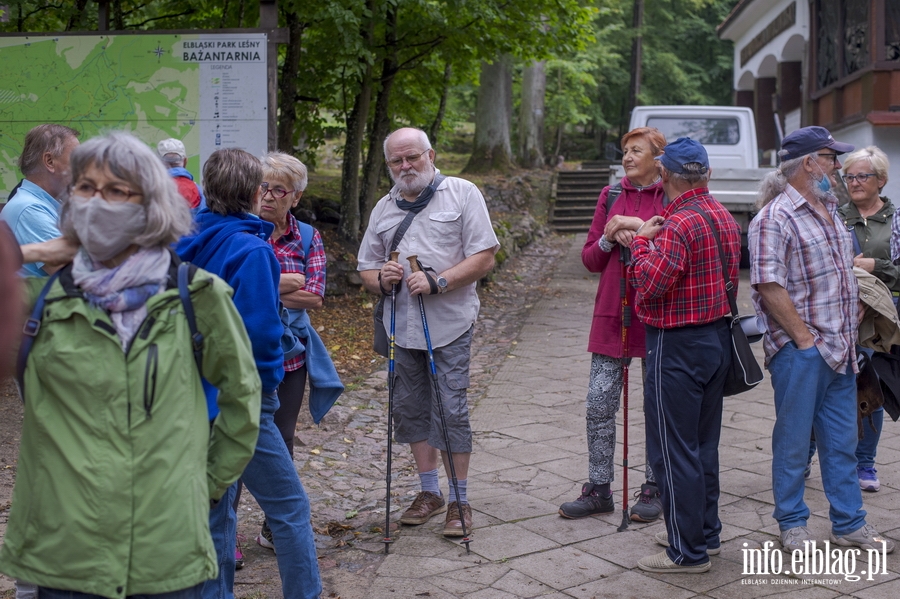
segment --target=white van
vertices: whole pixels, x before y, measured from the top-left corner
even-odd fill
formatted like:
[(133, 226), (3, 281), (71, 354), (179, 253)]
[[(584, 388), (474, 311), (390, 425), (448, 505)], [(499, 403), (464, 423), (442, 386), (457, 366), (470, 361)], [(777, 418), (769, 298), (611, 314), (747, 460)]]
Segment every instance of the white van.
[(754, 117), (751, 109), (744, 107), (722, 106), (638, 106), (632, 112), (629, 130), (642, 126), (654, 127), (660, 130), (670, 143), (680, 137), (688, 137), (702, 143), (706, 149), (710, 160), (710, 165), (713, 170), (725, 168), (757, 169), (759, 160)]

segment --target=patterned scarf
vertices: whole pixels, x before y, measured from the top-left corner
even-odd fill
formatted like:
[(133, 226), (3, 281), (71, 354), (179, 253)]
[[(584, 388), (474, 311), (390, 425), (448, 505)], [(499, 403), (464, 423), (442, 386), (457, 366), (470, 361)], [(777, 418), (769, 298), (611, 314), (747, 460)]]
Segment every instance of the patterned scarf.
[(83, 291), (90, 304), (108, 311), (125, 352), (147, 314), (146, 301), (164, 289), (171, 261), (170, 253), (163, 247), (141, 249), (115, 268), (107, 268), (98, 262), (94, 262), (83, 248), (77, 253), (73, 263), (73, 280)]

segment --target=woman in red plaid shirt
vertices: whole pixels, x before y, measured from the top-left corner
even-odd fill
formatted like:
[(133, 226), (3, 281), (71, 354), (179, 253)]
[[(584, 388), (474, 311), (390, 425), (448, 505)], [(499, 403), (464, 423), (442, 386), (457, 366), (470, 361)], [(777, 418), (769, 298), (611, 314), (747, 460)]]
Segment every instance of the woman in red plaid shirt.
[[(264, 173), (260, 217), (274, 224), (275, 228), (268, 241), (273, 248), (282, 270), (279, 288), (280, 298), (286, 308), (294, 310), (307, 310), (321, 308), (324, 302), (326, 275), (326, 257), (322, 240), (318, 231), (310, 226), (303, 229), (313, 231), (311, 240), (302, 238), (300, 224), (290, 211), (297, 205), (308, 183), (307, 167), (296, 158), (285, 153), (273, 152), (262, 157)], [(307, 378), (306, 351), (284, 361), (285, 376), (278, 388), (280, 406), (274, 416), (275, 423), (282, 435), (289, 452), (293, 455), (293, 444), (297, 420), (303, 403)], [(267, 548), (274, 549), (268, 528), (265, 524), (257, 542)], [(308, 247), (308, 256), (304, 252), (304, 247)]]

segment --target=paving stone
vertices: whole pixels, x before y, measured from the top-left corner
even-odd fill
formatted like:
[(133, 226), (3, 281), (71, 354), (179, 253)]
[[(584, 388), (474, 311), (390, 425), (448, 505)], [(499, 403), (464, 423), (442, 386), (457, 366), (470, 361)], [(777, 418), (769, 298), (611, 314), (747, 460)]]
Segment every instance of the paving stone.
[(525, 554), (538, 552), (557, 547), (558, 544), (537, 534), (531, 532), (517, 524), (509, 523), (477, 530), (478, 538), (478, 543), (472, 543), (472, 552), (493, 561), (505, 560)]
[(631, 599), (653, 597), (669, 599), (685, 599), (695, 596), (693, 592), (674, 586), (646, 575), (641, 570), (621, 571), (606, 578), (566, 588), (565, 595), (580, 599)]

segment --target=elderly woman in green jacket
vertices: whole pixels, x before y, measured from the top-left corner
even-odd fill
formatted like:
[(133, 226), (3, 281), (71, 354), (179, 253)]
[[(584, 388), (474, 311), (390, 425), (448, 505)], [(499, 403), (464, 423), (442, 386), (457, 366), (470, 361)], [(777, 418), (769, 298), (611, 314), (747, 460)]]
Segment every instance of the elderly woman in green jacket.
[[(230, 297), (230, 288), (220, 279), (197, 268), (187, 287), (191, 301), (181, 301), (177, 280), (179, 260), (167, 247), (191, 229), (191, 214), (161, 162), (146, 145), (128, 134), (115, 133), (83, 143), (71, 156), (73, 183), (60, 215), (63, 236), (82, 247), (49, 284), (37, 334), (24, 371), (25, 412), (16, 482), (0, 563), (0, 572), (40, 585), (40, 597), (104, 597), (117, 599), (137, 595), (175, 599), (199, 597), (199, 585), (217, 575), (217, 561), (208, 526), (209, 508), (238, 477), (253, 453), (259, 426), (261, 386), (246, 331)], [(201, 366), (195, 360), (185, 305), (193, 307), (198, 332), (203, 335)], [(211, 423), (200, 375), (219, 388), (218, 415)], [(33, 302), (47, 280), (26, 280), (26, 295)], [(25, 256), (34, 256), (33, 248), (26, 247)]]
[[(900, 267), (891, 261), (892, 231), (895, 209), (890, 199), (879, 195), (888, 180), (889, 163), (886, 154), (874, 145), (849, 153), (843, 161), (843, 176), (851, 201), (838, 209), (839, 215), (850, 232), (855, 251), (854, 265), (872, 274), (886, 285), (893, 294), (895, 306), (900, 292)], [(856, 449), (858, 482), (862, 491), (876, 492), (881, 488), (875, 467), (876, 452), (883, 424), (883, 407), (872, 413), (872, 426), (867, 421), (863, 427), (863, 438), (859, 440)], [(815, 450), (815, 439), (810, 442), (809, 456), (805, 476), (810, 476), (811, 463)]]

